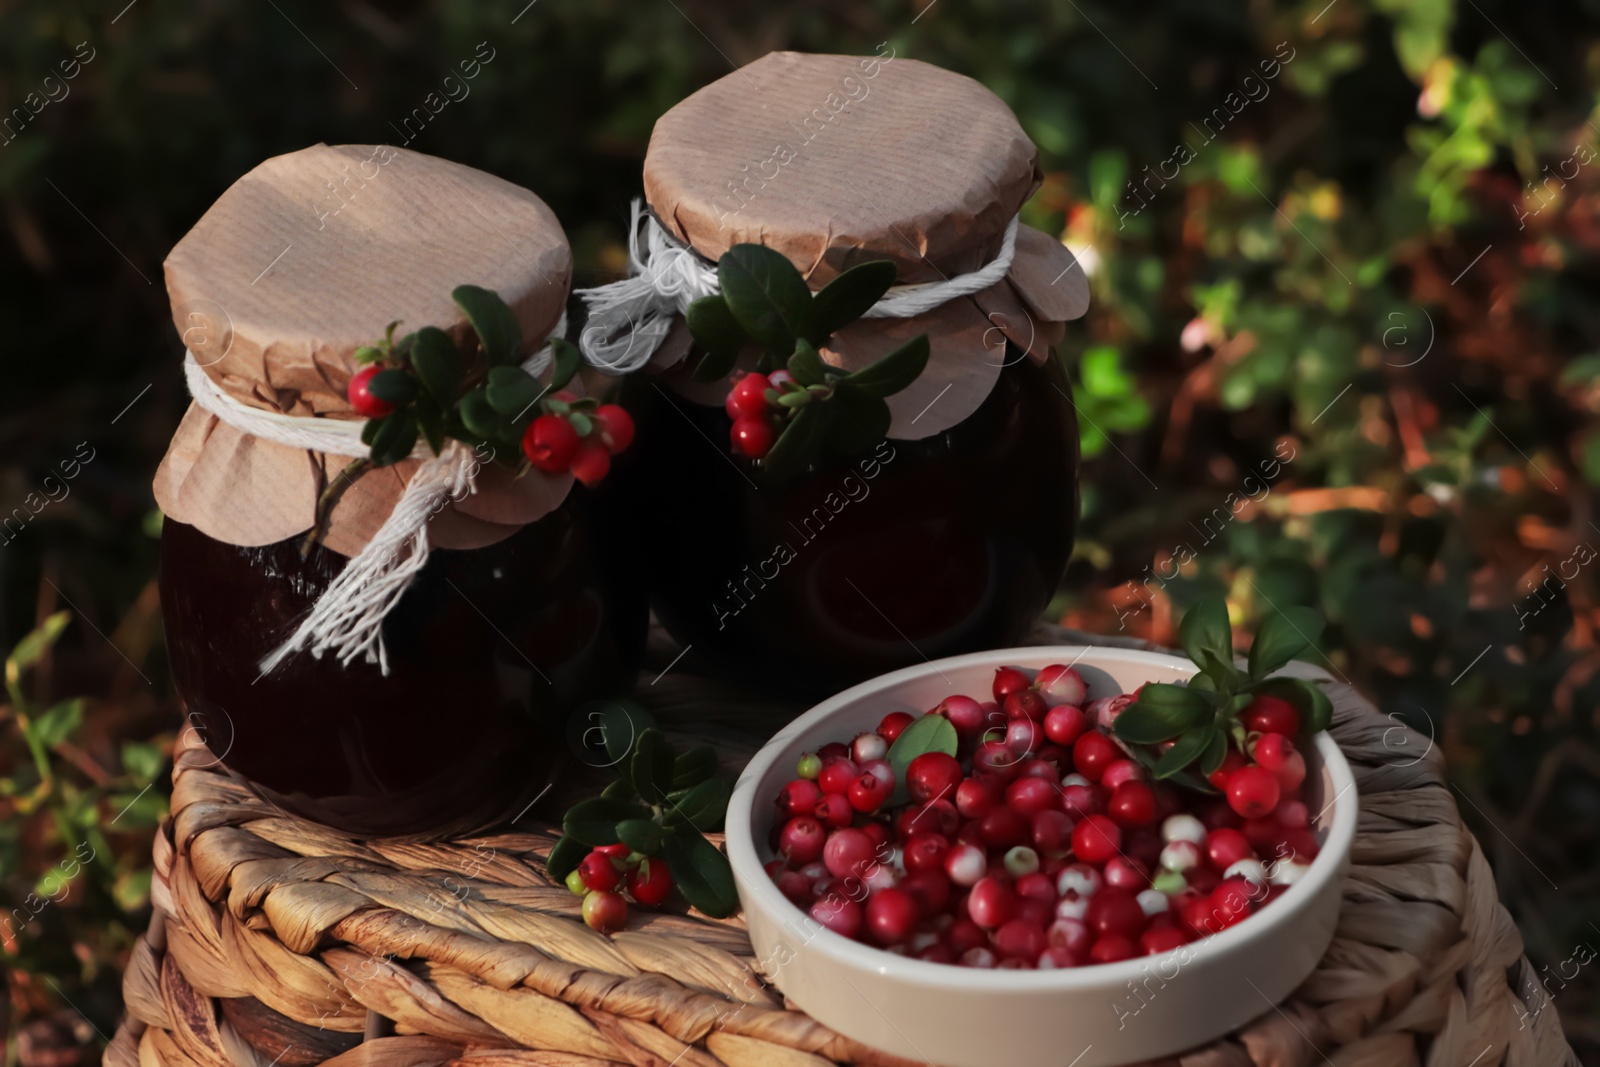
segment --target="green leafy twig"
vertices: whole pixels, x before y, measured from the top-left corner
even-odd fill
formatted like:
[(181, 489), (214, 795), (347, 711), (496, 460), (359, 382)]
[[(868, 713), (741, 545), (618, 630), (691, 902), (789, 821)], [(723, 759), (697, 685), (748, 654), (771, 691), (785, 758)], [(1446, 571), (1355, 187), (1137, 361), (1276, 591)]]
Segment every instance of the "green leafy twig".
[(593, 848), (620, 843), (644, 857), (664, 857), (676, 888), (692, 906), (717, 919), (731, 915), (738, 905), (729, 860), (703, 835), (721, 829), (733, 783), (717, 774), (716, 750), (706, 745), (675, 753), (644, 708), (630, 701), (612, 701), (599, 710), (606, 753), (619, 776), (600, 796), (574, 805), (563, 817), (563, 835), (550, 852), (546, 865), (551, 878), (563, 881)]
[(695, 301), (686, 312), (686, 323), (703, 356), (692, 372), (697, 381), (712, 382), (729, 376), (746, 346), (758, 346), (757, 372), (768, 374), (783, 369), (789, 377), (767, 393), (770, 409), (783, 428), (761, 464), (767, 476), (778, 480), (797, 474), (824, 454), (845, 459), (865, 451), (887, 434), (891, 417), (884, 398), (906, 389), (924, 370), (930, 355), (927, 335), (919, 335), (872, 364), (848, 374), (824, 362), (818, 352), (835, 332), (855, 321), (880, 300), (896, 280), (896, 267), (887, 260), (867, 262), (845, 271), (817, 293), (812, 293), (799, 271), (782, 255), (759, 244), (738, 244), (721, 257), (717, 266), (721, 293)]
[(1205, 779), (1221, 766), (1230, 748), (1248, 755), (1249, 732), (1239, 717), (1257, 695), (1272, 695), (1290, 702), (1300, 714), (1303, 729), (1310, 734), (1327, 729), (1331, 718), (1331, 701), (1319, 685), (1304, 679), (1269, 676), (1315, 642), (1325, 626), (1322, 618), (1308, 608), (1292, 607), (1267, 618), (1256, 633), (1243, 672), (1235, 665), (1231, 628), (1224, 599), (1211, 597), (1188, 610), (1180, 626), (1180, 640), (1185, 652), (1200, 670), (1187, 685), (1154, 682), (1140, 687), (1135, 700), (1114, 719), (1112, 730), (1156, 779), (1167, 779), (1200, 791), (1214, 792)]

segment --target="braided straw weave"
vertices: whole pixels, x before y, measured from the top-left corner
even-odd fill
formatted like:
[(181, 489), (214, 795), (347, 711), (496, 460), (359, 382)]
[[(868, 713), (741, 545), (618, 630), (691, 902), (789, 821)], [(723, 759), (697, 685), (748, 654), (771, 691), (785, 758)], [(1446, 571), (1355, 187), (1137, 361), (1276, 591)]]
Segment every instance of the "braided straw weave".
[[(123, 982), (127, 1016), (105, 1055), (105, 1067), (437, 1067), (608, 1067), (825, 1067), (830, 1062), (891, 1066), (905, 1063), (844, 1038), (793, 1009), (757, 973), (741, 922), (634, 908), (626, 930), (608, 938), (582, 925), (578, 899), (546, 877), (540, 860), (555, 839), (547, 829), (425, 844), (356, 840), (279, 812), (222, 773), (208, 751), (193, 741), (177, 752), (171, 817), (155, 845), (154, 921), (135, 949)], [(1360, 823), (1337, 936), (1319, 967), (1288, 1001), (1204, 1049), (1164, 1062), (1162, 1067), (1577, 1067), (1553, 1007), (1535, 1013), (1539, 987), (1477, 843), (1463, 826), (1431, 742), (1382, 716), (1349, 688), (1334, 687), (1334, 734), (1352, 762), (1361, 796)], [(757, 745), (750, 704), (699, 682), (669, 687), (676, 675), (650, 688), (665, 728), (716, 741), (734, 771)]]

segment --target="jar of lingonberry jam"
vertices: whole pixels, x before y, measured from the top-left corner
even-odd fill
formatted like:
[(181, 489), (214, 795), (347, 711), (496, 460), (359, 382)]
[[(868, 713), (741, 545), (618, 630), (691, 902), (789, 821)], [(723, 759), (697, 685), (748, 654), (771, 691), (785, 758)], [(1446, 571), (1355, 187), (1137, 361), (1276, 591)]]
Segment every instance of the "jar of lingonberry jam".
[[(596, 366), (651, 375), (638, 390), (656, 399), (640, 431), (651, 443), (632, 491), (645, 501), (654, 609), (689, 657), (748, 683), (810, 697), (925, 659), (1014, 644), (1026, 634), (1053, 594), (1070, 553), (1076, 516), (1078, 436), (1069, 383), (1053, 348), (1087, 307), (1087, 279), (1063, 243), (1019, 222), (1018, 213), (1041, 181), (1034, 147), (1007, 106), (977, 82), (895, 54), (886, 46), (871, 58), (773, 53), (704, 88), (666, 113), (655, 126), (643, 173), (648, 211), (636, 208), (630, 279), (581, 294), (591, 313), (583, 333), (587, 356)], [(827, 372), (808, 398), (778, 397), (796, 386), (770, 378), (747, 392), (767, 397), (768, 428), (744, 420), (735, 388), (749, 372), (773, 370), (772, 323), (761, 321), (763, 299), (780, 306), (785, 292), (769, 257), (739, 251), (752, 243), (777, 253), (801, 274), (817, 309), (842, 273), (872, 261), (889, 261), (893, 285), (868, 312), (825, 337), (814, 319), (808, 327)], [(860, 370), (922, 335), (928, 339), (927, 363), (915, 380), (887, 396), (887, 432), (847, 453), (824, 449), (781, 478), (769, 477), (771, 432), (793, 424), (769, 405), (830, 396), (839, 372)], [(752, 340), (721, 377), (705, 372), (719, 315), (695, 315), (694, 302), (720, 295), (743, 334)], [(726, 282), (729, 257), (741, 256), (745, 312), (743, 317)]]
[[(187, 720), (225, 767), (279, 808), (364, 836), (431, 836), (468, 831), (517, 814), (551, 781), (565, 751), (565, 717), (575, 704), (628, 686), (644, 641), (645, 605), (635, 577), (614, 566), (598, 498), (569, 474), (508, 470), (479, 448), (462, 455), (457, 477), (420, 512), (410, 537), (393, 536), (430, 468), (426, 457), (355, 472), (350, 455), (316, 451), (317, 437), (295, 440), (292, 430), (361, 423), (348, 395), (358, 353), (398, 320), (397, 334), (432, 325), (462, 345), (465, 381), (482, 374), (475, 329), (451, 290), (468, 283), (500, 295), (521, 331), (521, 356), (537, 350), (563, 317), (571, 260), (564, 234), (548, 208), (530, 192), (473, 169), (390, 147), (318, 146), (266, 161), (230, 188), (174, 249), (164, 267), (194, 397), (154, 481), (164, 519), (159, 583), (170, 663)], [(336, 592), (353, 605), (331, 639), (309, 625)], [(338, 581), (374, 559), (374, 542), (398, 547), (366, 584)], [(350, 646), (351, 618), (376, 611), (378, 623), (364, 648)]]

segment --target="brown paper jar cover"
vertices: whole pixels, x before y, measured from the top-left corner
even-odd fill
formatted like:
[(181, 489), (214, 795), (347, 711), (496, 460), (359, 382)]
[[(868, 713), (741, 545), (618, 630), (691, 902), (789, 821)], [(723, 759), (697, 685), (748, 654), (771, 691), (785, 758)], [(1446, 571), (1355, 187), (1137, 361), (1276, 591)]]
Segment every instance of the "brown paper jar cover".
[[(526, 354), (541, 346), (562, 315), (571, 277), (571, 251), (555, 214), (532, 192), (476, 169), (392, 146), (318, 145), (266, 160), (230, 186), (171, 252), (163, 265), (175, 326), (206, 374), (233, 398), (263, 409), (301, 416), (358, 419), (345, 398), (357, 348), (381, 337), (388, 323), (400, 320), (396, 336), (431, 324), (461, 343), (475, 336), (449, 293), (460, 284), (476, 284), (500, 293), (520, 321)], [(155, 497), (163, 513), (222, 541), (241, 546), (267, 545), (309, 530), (321, 488), (350, 462), (244, 435), (191, 403), (154, 478)], [(497, 542), (561, 504), (573, 479), (534, 471), (520, 478), (487, 462), (478, 475), (476, 492), (446, 505), (429, 523), (430, 538), (441, 548), (474, 548)], [(419, 464), (408, 461), (354, 478), (330, 514), (325, 544), (346, 556), (358, 553), (389, 514)]]
[[(664, 114), (653, 129), (642, 180), (651, 210), (670, 233), (712, 262), (737, 243), (759, 243), (782, 253), (817, 290), (852, 265), (885, 258), (896, 264), (899, 284), (937, 282), (979, 269), (998, 254), (1007, 226), (1041, 182), (1035, 147), (1003, 100), (970, 78), (896, 54), (886, 46), (870, 57), (773, 52), (699, 90)], [(910, 319), (865, 319), (838, 332), (823, 358), (848, 370), (871, 362), (919, 333), (929, 334), (930, 366), (913, 386), (889, 398), (892, 439), (916, 439), (942, 432), (972, 414), (995, 385), (1009, 342), (1041, 363), (1063, 334), (1063, 322), (1082, 316), (1088, 305), (1088, 281), (1069, 249), (1045, 233), (1020, 225), (1014, 259), (1006, 277), (990, 288)], [(688, 350), (687, 332), (678, 327), (653, 360), (658, 367), (672, 367)], [(694, 399), (711, 400), (713, 394), (690, 387), (682, 367), (668, 376)]]

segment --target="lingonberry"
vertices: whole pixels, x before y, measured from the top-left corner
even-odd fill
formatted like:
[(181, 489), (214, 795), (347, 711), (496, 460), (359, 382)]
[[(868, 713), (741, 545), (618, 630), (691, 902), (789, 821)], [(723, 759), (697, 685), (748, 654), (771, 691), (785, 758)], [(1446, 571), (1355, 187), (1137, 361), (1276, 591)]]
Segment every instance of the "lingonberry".
[(1098, 782), (1106, 767), (1123, 756), (1122, 750), (1107, 736), (1096, 730), (1082, 734), (1073, 745), (1072, 757), (1075, 770), (1091, 782)]
[(820, 773), (823, 763), (818, 754), (814, 753), (804, 753), (797, 762), (796, 777), (814, 781)]
[[(628, 873), (627, 887), (629, 893), (640, 905), (653, 906), (661, 904), (671, 892), (673, 883), (665, 860), (646, 858), (638, 867)], [(805, 885), (805, 880), (796, 874), (800, 884)], [(780, 876), (780, 889), (784, 888)], [(784, 874), (795, 874), (795, 872), (784, 872)]]
[(1063, 810), (1078, 820), (1090, 815), (1103, 814), (1105, 810), (1106, 796), (1104, 791), (1093, 785), (1069, 783), (1063, 778), (1062, 801)]
[(811, 814), (829, 829), (837, 829), (849, 826), (853, 820), (854, 810), (846, 794), (831, 793), (821, 795), (815, 804)]
[(876, 849), (873, 839), (860, 829), (847, 828), (838, 830), (828, 836), (822, 854), (824, 862), (832, 875), (842, 878), (848, 875), (859, 873), (860, 869), (873, 860)]
[(1097, 939), (1090, 950), (1089, 957), (1095, 963), (1111, 963), (1134, 958), (1139, 952), (1131, 938), (1117, 935), (1111, 935)]
[(805, 864), (822, 856), (827, 838), (822, 824), (814, 817), (794, 816), (786, 823), (779, 835), (778, 850), (794, 864)]
[(1283, 698), (1262, 693), (1254, 697), (1240, 715), (1240, 721), (1249, 731), (1263, 733), (1277, 733), (1291, 738), (1299, 735), (1300, 727), (1300, 717), (1296, 708)]
[(812, 918), (827, 929), (848, 938), (854, 938), (860, 930), (862, 923), (862, 909), (856, 901), (841, 894), (829, 894), (812, 905), (810, 912)]
[(949, 848), (944, 857), (943, 868), (950, 881), (956, 885), (964, 887), (972, 887), (984, 877), (987, 871), (987, 857), (984, 849), (968, 843), (956, 843)]
[(1044, 732), (1051, 742), (1064, 746), (1070, 746), (1081, 736), (1087, 725), (1087, 719), (1082, 709), (1070, 704), (1063, 704), (1051, 708), (1046, 714), (1043, 721)]
[(1236, 878), (1241, 878), (1250, 883), (1257, 885), (1267, 882), (1268, 876), (1262, 864), (1254, 858), (1245, 858), (1237, 861), (1226, 868), (1223, 872), (1224, 880), (1230, 880)]
[(951, 847), (948, 839), (941, 834), (929, 832), (916, 832), (906, 838), (902, 847), (902, 861), (907, 871), (914, 873), (925, 870), (943, 870), (945, 856)]
[(900, 888), (885, 888), (873, 893), (868, 899), (864, 911), (864, 924), (867, 937), (881, 945), (889, 945), (904, 942), (914, 931), (919, 915), (918, 904), (911, 894)]
[(1005, 715), (1010, 719), (1025, 719), (1035, 722), (1041, 722), (1048, 711), (1048, 707), (1043, 697), (1034, 689), (1022, 689), (1009, 693), (1004, 699), (1002, 704)]
[(1148, 872), (1140, 863), (1124, 856), (1118, 855), (1106, 861), (1104, 869), (1105, 884), (1109, 887), (1113, 887), (1137, 892), (1149, 886), (1151, 882)]
[(385, 369), (375, 363), (362, 368), (351, 377), (347, 389), (347, 398), (353, 409), (360, 415), (368, 419), (385, 417), (395, 410), (394, 405), (373, 395), (370, 390), (370, 380)]
[(1207, 776), (1210, 783), (1219, 790), (1225, 790), (1229, 777), (1238, 770), (1247, 765), (1248, 761), (1240, 752), (1230, 747), (1227, 751), (1222, 762), (1217, 769)]
[(996, 876), (986, 876), (974, 884), (967, 900), (968, 913), (972, 921), (985, 930), (994, 930), (1012, 919), (1018, 907), (1017, 897), (1009, 882)]
[(861, 773), (870, 773), (889, 785), (891, 789), (895, 783), (895, 777), (893, 769), (886, 759), (876, 759), (860, 764)]
[(1006, 851), (1002, 860), (1003, 866), (1007, 874), (1016, 879), (1037, 873), (1040, 865), (1039, 856), (1035, 850), (1025, 845), (1017, 845)]
[(917, 871), (906, 875), (901, 881), (899, 887), (909, 894), (917, 901), (921, 914), (931, 916), (945, 913), (951, 894), (951, 883), (941, 869)]
[(1207, 837), (1205, 844), (1207, 858), (1213, 867), (1223, 872), (1239, 861), (1254, 858), (1254, 851), (1245, 835), (1237, 829), (1219, 828), (1211, 832)]
[(1126, 780), (1114, 788), (1107, 802), (1106, 813), (1110, 818), (1123, 827), (1137, 827), (1150, 825), (1155, 821), (1156, 807), (1155, 793), (1148, 783), (1136, 780)]
[(1074, 827), (1072, 837), (1073, 851), (1077, 858), (1084, 862), (1102, 864), (1118, 852), (1121, 842), (1121, 829), (1115, 822), (1103, 815), (1088, 815)]
[(1034, 678), (1034, 687), (1051, 707), (1062, 705), (1080, 706), (1087, 695), (1086, 685), (1081, 675), (1070, 665), (1053, 664), (1042, 668)]
[(848, 791), (849, 804), (857, 811), (867, 815), (876, 811), (889, 799), (893, 786), (875, 774), (869, 772), (860, 774), (850, 785)]
[(980, 703), (969, 696), (953, 696), (947, 698), (934, 708), (932, 713), (940, 715), (948, 719), (956, 729), (958, 737), (965, 743), (969, 743), (978, 736), (984, 725), (984, 711)]
[[(779, 873), (775, 879), (778, 889), (792, 902), (801, 906), (808, 906), (812, 899), (812, 881), (797, 871), (786, 870)], [(661, 864), (663, 870), (665, 865)]]
[(1125, 832), (1122, 851), (1126, 857), (1135, 860), (1149, 868), (1158, 867), (1160, 854), (1163, 846), (1159, 833), (1151, 826), (1131, 828)]
[[(1017, 718), (1010, 721), (1005, 732), (1004, 743), (1018, 759), (1024, 762), (1041, 762), (1028, 760), (1029, 756), (1036, 751), (1042, 739), (1042, 728), (1034, 721), (1024, 718)], [(1054, 778), (1059, 777), (1053, 768), (1046, 765), (1044, 772)], [(1027, 773), (1026, 768), (1019, 768), (1019, 773)]]
[(1031, 825), (1022, 814), (1007, 806), (1000, 806), (992, 809), (979, 820), (979, 834), (985, 845), (992, 849), (1003, 851), (1021, 843), (1030, 836)]
[(635, 425), (631, 415), (618, 404), (602, 404), (591, 415), (602, 441), (612, 454), (620, 453), (630, 445), (635, 435)]
[(1270, 813), (1277, 804), (1280, 796), (1280, 787), (1277, 777), (1261, 766), (1249, 766), (1240, 769), (1229, 778), (1226, 793), (1229, 803), (1238, 814), (1247, 819), (1262, 817)]
[(1137, 901), (1135, 893), (1129, 889), (1108, 885), (1090, 898), (1085, 920), (1090, 929), (1098, 936), (1119, 935), (1130, 938), (1136, 937), (1147, 925), (1147, 917)]
[(1281, 792), (1286, 795), (1297, 791), (1305, 780), (1307, 773), (1307, 768), (1303, 754), (1297, 751), (1289, 755), (1282, 766), (1274, 772), (1279, 782)]
[(879, 854), (882, 855), (882, 849), (890, 843), (891, 837), (889, 829), (881, 822), (870, 820), (863, 823), (860, 828), (872, 841), (875, 849), (879, 850)]
[(876, 732), (884, 739), (891, 744), (898, 738), (901, 732), (915, 720), (912, 715), (903, 711), (896, 711), (886, 715), (880, 723)]
[(771, 449), (778, 435), (772, 424), (763, 417), (755, 416), (744, 416), (735, 420), (730, 432), (731, 443), (738, 452), (749, 458), (756, 459), (765, 456)]
[(841, 742), (828, 742), (819, 748), (816, 753), (824, 765), (836, 759), (849, 756), (849, 747)]
[(955, 805), (960, 815), (969, 819), (979, 818), (1001, 802), (1001, 793), (995, 784), (988, 780), (976, 778), (968, 778), (961, 781), (957, 787), (955, 797)]
[(852, 743), (851, 750), (851, 756), (859, 764), (864, 764), (871, 761), (883, 759), (887, 753), (888, 743), (882, 736), (875, 732), (867, 732), (857, 736)]
[(994, 933), (994, 948), (1001, 957), (1015, 959), (1036, 960), (1047, 947), (1046, 932), (1041, 924), (1018, 918), (1009, 921), (1000, 926)]
[(548, 473), (561, 473), (569, 470), (580, 444), (579, 437), (569, 421), (559, 414), (542, 414), (530, 422), (524, 433), (522, 443), (524, 454), (533, 466)]
[(564, 883), (568, 891), (579, 897), (586, 895), (590, 890), (584, 883), (581, 871), (575, 867), (565, 878)]
[(1005, 794), (1006, 805), (1013, 811), (1030, 818), (1037, 813), (1056, 807), (1060, 795), (1058, 787), (1042, 777), (1020, 777), (1008, 785)]
[(1043, 903), (1052, 910), (1058, 899), (1053, 878), (1040, 870), (1017, 877), (1015, 888), (1020, 899), (1033, 900)]
[(959, 961), (962, 966), (981, 969), (991, 969), (997, 966), (997, 959), (995, 953), (986, 947), (975, 947), (962, 954)]
[(1035, 813), (1030, 820), (1030, 835), (1033, 847), (1044, 855), (1061, 854), (1070, 846), (1073, 823), (1072, 818), (1060, 810), (1049, 808)]
[(1200, 865), (1203, 855), (1200, 845), (1184, 838), (1166, 843), (1159, 856), (1160, 865), (1167, 870), (1179, 873), (1184, 873)]
[[(1099, 783), (1102, 788), (1113, 791), (1122, 784), (1133, 781), (1143, 781), (1145, 771), (1132, 759), (1119, 759), (1111, 762), (1104, 768)], [(1155, 796), (1152, 791), (1152, 819), (1154, 815)]]
[(1222, 828), (1239, 829), (1242, 825), (1242, 821), (1238, 815), (1228, 804), (1225, 798), (1219, 797), (1204, 804), (1199, 810), (1199, 817), (1207, 832)]
[(587, 925), (601, 933), (611, 933), (623, 927), (627, 919), (627, 904), (625, 898), (619, 893), (612, 891), (595, 891), (588, 894), (584, 899), (582, 907), (582, 916)]
[(913, 801), (923, 803), (938, 799), (952, 799), (963, 777), (960, 763), (955, 757), (942, 752), (926, 752), (914, 758), (906, 766), (906, 788)]
[(961, 824), (960, 816), (951, 802), (944, 799), (936, 799), (920, 806), (909, 806), (902, 809), (896, 823), (896, 830), (903, 837), (917, 831), (935, 832), (952, 838)]
[(575, 478), (587, 487), (593, 487), (603, 480), (610, 468), (610, 453), (603, 444), (585, 441), (579, 446), (571, 461), (569, 470)]
[(1027, 675), (1015, 667), (1001, 667), (996, 670), (992, 686), (993, 699), (998, 703), (1003, 703), (1011, 693), (1028, 689), (1032, 683)]
[(1081, 966), (1084, 961), (1082, 956), (1064, 948), (1051, 946), (1041, 953), (1036, 962), (1036, 968), (1041, 970), (1064, 969)]
[(1309, 812), (1306, 805), (1302, 800), (1280, 800), (1276, 813), (1279, 822), (1285, 829), (1302, 829), (1307, 827), (1309, 820)]
[(821, 792), (843, 794), (847, 793), (850, 785), (860, 773), (859, 766), (852, 760), (843, 757), (830, 761), (825, 761), (817, 780)]
[(1213, 914), (1222, 927), (1231, 926), (1247, 917), (1250, 912), (1253, 898), (1250, 883), (1241, 878), (1230, 878), (1221, 883), (1211, 895), (1209, 900)]
[(621, 880), (621, 875), (610, 856), (597, 851), (593, 851), (580, 862), (578, 870), (585, 886), (588, 890), (605, 892), (615, 889)]
[(791, 780), (780, 791), (776, 802), (783, 813), (790, 816), (813, 814), (816, 805), (822, 794), (816, 783), (802, 778)]
[(1148, 929), (1141, 935), (1139, 945), (1145, 955), (1155, 955), (1175, 950), (1188, 942), (1188, 938), (1177, 926), (1164, 926), (1164, 927)]
[(1308, 828), (1285, 830), (1283, 843), (1288, 847), (1288, 854), (1295, 862), (1308, 864), (1319, 854), (1320, 846), (1314, 834)]
[(757, 373), (743, 375), (731, 388), (725, 400), (725, 409), (729, 417), (735, 420), (746, 417), (759, 417), (765, 413), (769, 405), (766, 392), (773, 387), (769, 377)]
[(1295, 751), (1293, 743), (1287, 736), (1275, 733), (1264, 733), (1256, 740), (1253, 752), (1254, 759), (1261, 767), (1274, 772), (1278, 771)]
[(1156, 917), (1168, 918), (1167, 914), (1170, 908), (1170, 902), (1167, 894), (1155, 888), (1152, 883), (1150, 888), (1139, 890), (1136, 894), (1136, 901), (1147, 916), (1151, 918), (1153, 924)]

